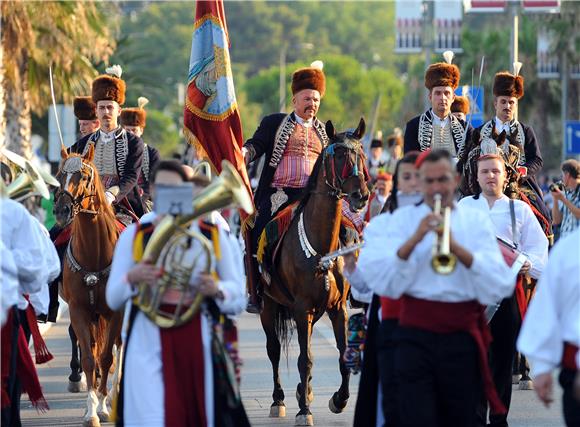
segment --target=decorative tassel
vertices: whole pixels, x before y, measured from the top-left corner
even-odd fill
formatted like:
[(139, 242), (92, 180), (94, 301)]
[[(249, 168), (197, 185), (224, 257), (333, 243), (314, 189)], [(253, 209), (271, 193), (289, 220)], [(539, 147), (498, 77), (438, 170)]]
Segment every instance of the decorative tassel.
[(445, 60), (448, 64), (451, 64), (454, 57), (454, 53), (452, 51), (448, 50), (443, 53), (443, 56)]
[(513, 71), (515, 76), (518, 76), (523, 65), (523, 63), (521, 62), (517, 61), (513, 63)]
[(111, 66), (106, 68), (105, 71), (106, 74), (116, 77), (120, 79), (123, 71), (121, 66), (117, 64)]
[(324, 65), (324, 63), (320, 60), (315, 60), (309, 65), (313, 68), (319, 69), (322, 70)]
[(266, 236), (265, 229), (261, 234), (259, 239), (257, 253), (257, 259), (259, 263), (263, 263), (264, 259), (266, 243)]
[[(34, 310), (35, 309), (31, 306), (30, 301), (26, 310), (26, 316), (33, 341), (34, 347), (35, 356), (35, 360), (36, 364), (42, 364), (47, 362), (53, 359), (54, 357), (47, 348), (46, 344), (41, 335), (39, 329), (36, 316)], [(29, 301), (28, 296), (24, 297)]]
[(139, 97), (137, 101), (138, 107), (139, 109), (143, 109), (150, 101), (145, 97)]

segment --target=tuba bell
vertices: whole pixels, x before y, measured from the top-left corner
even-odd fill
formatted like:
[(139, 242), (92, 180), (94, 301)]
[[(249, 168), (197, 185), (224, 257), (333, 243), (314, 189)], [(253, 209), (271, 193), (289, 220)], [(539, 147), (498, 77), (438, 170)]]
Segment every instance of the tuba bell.
[(29, 160), (25, 160), (23, 171), (8, 185), (6, 191), (9, 198), (17, 201), (21, 201), (30, 196), (39, 195), (46, 199), (50, 199), (50, 195), (48, 187), (46, 183), (36, 168), (32, 164)]
[[(190, 285), (191, 274), (200, 264), (204, 272), (215, 275), (214, 267), (215, 263), (213, 247), (210, 241), (200, 233), (188, 229), (193, 221), (211, 211), (233, 206), (239, 207), (250, 215), (254, 209), (252, 200), (242, 180), (232, 165), (225, 159), (222, 163), (222, 172), (218, 178), (196, 196), (193, 201), (193, 214), (174, 216), (168, 215), (157, 225), (144, 250), (143, 257), (161, 268), (163, 274), (155, 285), (142, 284), (138, 285), (138, 292), (133, 301), (146, 316), (160, 328), (172, 328), (185, 324), (198, 312), (203, 296), (195, 291)], [(173, 312), (164, 308), (164, 296), (178, 296)], [(200, 243), (201, 251), (193, 256), (191, 249), (193, 240)]]
[[(443, 222), (441, 226), (441, 234), (437, 233), (433, 248), (433, 254), (431, 262), (432, 267), (435, 272), (442, 275), (446, 275), (450, 274), (455, 270), (457, 259), (455, 255), (450, 252), (450, 230), (451, 208), (447, 207), (443, 209)], [(442, 211), (441, 202), (442, 196), (439, 194), (434, 194), (434, 213), (441, 216), (441, 209)]]

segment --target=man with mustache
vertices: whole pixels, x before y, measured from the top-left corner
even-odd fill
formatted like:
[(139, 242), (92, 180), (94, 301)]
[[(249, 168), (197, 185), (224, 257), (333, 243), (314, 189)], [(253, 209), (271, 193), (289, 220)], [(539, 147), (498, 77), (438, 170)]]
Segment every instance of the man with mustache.
[(94, 132), (83, 137), (72, 146), (69, 151), (84, 154), (88, 149), (89, 145), (93, 144), (95, 148), (94, 162), (105, 188), (107, 200), (117, 208), (125, 209), (129, 207), (137, 217), (141, 217), (144, 211), (137, 183), (141, 169), (144, 146), (141, 138), (127, 131), (120, 126), (118, 121), (121, 111), (121, 106), (125, 101), (125, 82), (121, 79), (122, 69), (117, 65), (107, 69), (105, 74), (97, 77), (92, 83), (92, 100), (96, 106), (96, 114), (100, 124), (100, 128)]
[[(495, 75), (493, 87), (495, 116), (473, 132), (473, 141), (478, 142), (483, 139), (498, 135), (502, 132), (506, 133), (506, 144), (510, 143), (517, 146), (522, 154), (520, 164), (523, 179), (527, 181), (541, 200), (542, 193), (535, 179), (536, 174), (542, 169), (543, 161), (539, 145), (532, 127), (519, 122), (515, 117), (519, 102), (524, 95), (524, 77), (519, 75), (519, 66), (514, 75), (506, 71), (499, 72)], [(539, 211), (547, 218), (551, 216), (542, 201)]]
[(260, 281), (257, 263), (254, 255), (257, 249), (257, 241), (263, 229), (279, 210), (298, 200), (307, 184), (315, 163), (322, 150), (329, 143), (324, 125), (316, 116), (325, 92), (325, 76), (322, 70), (322, 61), (315, 61), (311, 66), (296, 70), (292, 77), (292, 103), (295, 110), (289, 114), (277, 113), (265, 117), (252, 137), (244, 145), (242, 151), (247, 165), (265, 155), (265, 162), (254, 197), (257, 213), (254, 226), (251, 232), (251, 248), (247, 248), (246, 253), (249, 258), (247, 262), (248, 289), (250, 293), (250, 300), (247, 311), (258, 314), (261, 310), (261, 298), (257, 289)]
[(463, 121), (451, 114), (451, 107), (455, 99), (455, 92), (460, 82), (460, 72), (458, 67), (450, 62), (454, 55), (445, 53), (446, 62), (431, 64), (425, 74), (425, 86), (429, 91), (428, 97), (431, 103), (431, 108), (408, 122), (406, 126), (404, 138), (404, 154), (413, 151), (425, 151), (429, 149), (444, 149), (451, 153), (455, 159), (461, 158), (465, 141), (470, 141), (472, 128)]

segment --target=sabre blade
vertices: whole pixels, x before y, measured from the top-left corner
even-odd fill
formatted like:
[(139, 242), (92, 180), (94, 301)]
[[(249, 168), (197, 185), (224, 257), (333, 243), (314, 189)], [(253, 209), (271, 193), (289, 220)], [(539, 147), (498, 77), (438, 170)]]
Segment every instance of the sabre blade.
[(50, 64), (49, 67), (49, 74), (50, 88), (53, 108), (56, 124), (57, 130), (61, 144), (61, 149), (66, 149), (66, 147), (64, 143), (57, 111), (55, 94), (54, 89), (53, 77), (52, 72), (52, 64)]

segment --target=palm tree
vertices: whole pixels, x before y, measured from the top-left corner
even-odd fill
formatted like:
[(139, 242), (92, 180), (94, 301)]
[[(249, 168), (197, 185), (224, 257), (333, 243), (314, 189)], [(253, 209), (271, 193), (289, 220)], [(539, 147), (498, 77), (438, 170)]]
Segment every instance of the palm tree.
[(106, 18), (99, 4), (95, 2), (70, 1), (31, 2), (19, 0), (1, 1), (1, 24), (0, 77), (0, 141), (4, 140), (9, 148), (27, 157), (31, 157), (31, 113), (43, 114), (51, 102), (48, 73), (49, 65), (52, 63), (57, 96), (69, 104), (74, 96), (88, 93), (91, 80), (97, 75), (93, 63), (107, 60), (115, 45), (111, 28), (112, 22)]

